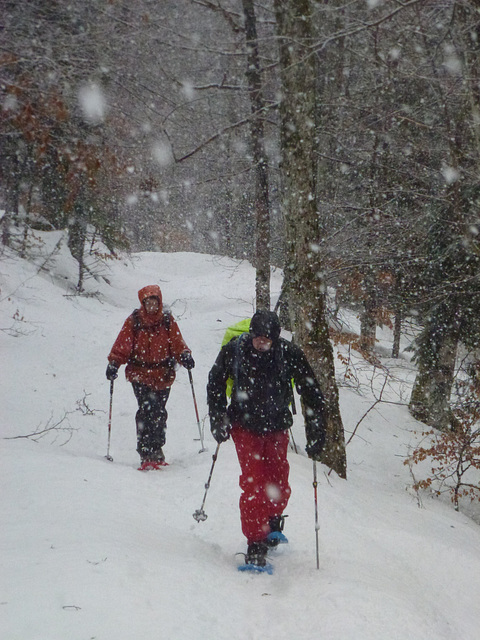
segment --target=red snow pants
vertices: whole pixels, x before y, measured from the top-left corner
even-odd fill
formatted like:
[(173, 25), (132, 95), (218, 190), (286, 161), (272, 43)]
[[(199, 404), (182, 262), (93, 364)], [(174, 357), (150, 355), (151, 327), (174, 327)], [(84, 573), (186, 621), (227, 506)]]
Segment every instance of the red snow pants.
[(249, 431), (234, 423), (231, 433), (236, 449), (241, 471), (239, 482), (242, 493), (239, 501), (242, 530), (249, 544), (263, 540), (270, 532), (269, 520), (273, 517), (282, 515), (290, 497), (291, 491), (288, 481), (289, 471), (289, 465), (287, 459), (287, 451), (289, 439), (288, 431), (274, 432), (260, 435)]

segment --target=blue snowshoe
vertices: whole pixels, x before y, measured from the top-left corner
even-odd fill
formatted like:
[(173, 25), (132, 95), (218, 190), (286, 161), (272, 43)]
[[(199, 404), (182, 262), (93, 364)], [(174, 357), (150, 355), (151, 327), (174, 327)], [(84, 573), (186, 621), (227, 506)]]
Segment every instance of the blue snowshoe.
[(278, 546), (280, 544), (287, 544), (288, 540), (286, 536), (280, 531), (273, 531), (268, 534), (266, 540), (268, 546), (273, 548)]
[(246, 571), (273, 574), (273, 567), (267, 560), (268, 544), (264, 541), (259, 542), (255, 542), (248, 545), (247, 553), (245, 555), (245, 564), (238, 567), (238, 570), (244, 572)]
[(288, 540), (283, 532), (285, 521), (286, 516), (280, 515), (282, 516), (277, 516), (270, 519), (269, 524), (271, 530), (266, 539), (266, 543), (270, 548), (274, 548), (281, 544), (287, 544)]

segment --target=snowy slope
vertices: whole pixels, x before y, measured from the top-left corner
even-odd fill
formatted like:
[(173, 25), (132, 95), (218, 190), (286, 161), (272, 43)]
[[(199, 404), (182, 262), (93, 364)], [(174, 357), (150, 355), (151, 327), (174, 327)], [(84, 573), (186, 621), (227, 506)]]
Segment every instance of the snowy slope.
[[(130, 640), (145, 638), (169, 640), (276, 640), (280, 638), (302, 640), (477, 640), (480, 626), (480, 527), (445, 503), (425, 498), (420, 509), (403, 458), (415, 442), (417, 425), (403, 406), (379, 404), (363, 421), (348, 448), (348, 481), (340, 480), (319, 464), (320, 570), (316, 570), (312, 463), (303, 455), (290, 454), (292, 495), (286, 529), (291, 544), (276, 551), (274, 576), (242, 574), (235, 571), (245, 547), (238, 516), (238, 466), (232, 442), (222, 445), (205, 506), (208, 520), (197, 524), (191, 514), (200, 507), (215, 447), (206, 418), (205, 383), (227, 325), (253, 312), (254, 272), (250, 265), (208, 255), (145, 253), (111, 264), (100, 278), (86, 281), (91, 297), (72, 297), (71, 283), (75, 281), (75, 264), (61, 247), (50, 263), (55, 277), (33, 265), (6, 252), (0, 268), (1, 427), (0, 452), (3, 524), (1, 529), (0, 637), (9, 640)], [(105, 378), (106, 356), (123, 321), (137, 304), (136, 290), (153, 282), (159, 284), (197, 361), (193, 376), (208, 452), (199, 454), (198, 431), (187, 373), (181, 368), (168, 403), (169, 425), (165, 450), (170, 466), (156, 473), (138, 473), (134, 423), (135, 398), (122, 373), (115, 384), (110, 462), (106, 461), (109, 385)], [(342, 415), (349, 433), (374, 400), (345, 388), (341, 392)], [(398, 366), (399, 383), (388, 391), (391, 395), (409, 385), (411, 367)], [(302, 422), (297, 416), (293, 431), (298, 447), (304, 446)], [(39, 440), (18, 437), (59, 424)], [(273, 291), (278, 294), (282, 274), (273, 273)], [(46, 237), (47, 249), (61, 238), (53, 234)], [(363, 384), (368, 388), (367, 369), (359, 369)]]

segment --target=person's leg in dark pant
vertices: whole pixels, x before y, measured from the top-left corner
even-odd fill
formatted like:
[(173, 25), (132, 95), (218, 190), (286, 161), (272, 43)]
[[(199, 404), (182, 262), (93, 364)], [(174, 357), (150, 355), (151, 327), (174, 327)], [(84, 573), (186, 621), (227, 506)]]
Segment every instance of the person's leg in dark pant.
[(170, 392), (170, 388), (163, 390), (154, 390), (144, 385), (134, 382), (132, 385), (139, 406), (136, 416), (137, 438), (137, 450), (142, 461), (164, 461), (164, 455), (162, 449), (166, 440), (167, 413), (166, 409), (166, 405)]

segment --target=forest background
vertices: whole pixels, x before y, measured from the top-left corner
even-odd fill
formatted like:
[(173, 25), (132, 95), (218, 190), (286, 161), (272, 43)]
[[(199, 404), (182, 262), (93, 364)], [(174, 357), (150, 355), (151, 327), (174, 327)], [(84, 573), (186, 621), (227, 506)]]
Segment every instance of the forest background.
[[(35, 231), (63, 230), (78, 267), (77, 294), (82, 295), (85, 279), (102, 273), (102, 264), (123, 250), (186, 251), (212, 253), (250, 260), (257, 269), (257, 307), (270, 306), (269, 277), (271, 264), (285, 270), (279, 308), (284, 326), (294, 329), (326, 391), (329, 421), (324, 462), (346, 477), (345, 449), (331, 347), (332, 340), (346, 341), (369, 361), (374, 359), (376, 327), (391, 322), (395, 336), (392, 356), (398, 357), (401, 333), (412, 331), (417, 374), (410, 401), (411, 415), (442, 432), (457, 435), (456, 445), (471, 455), (467, 464), (479, 466), (478, 444), (479, 230), (480, 90), (478, 2), (466, 0), (359, 0), (355, 2), (299, 0), (169, 0), (17, 2), (1, 0), (0, 61), (0, 181), (2, 245), (26, 257), (39, 238)], [(343, 304), (357, 311), (361, 320), (360, 336), (345, 333), (336, 313)], [(96, 240), (101, 240), (109, 252), (98, 252)], [(325, 292), (334, 290), (334, 304), (329, 304)]]

